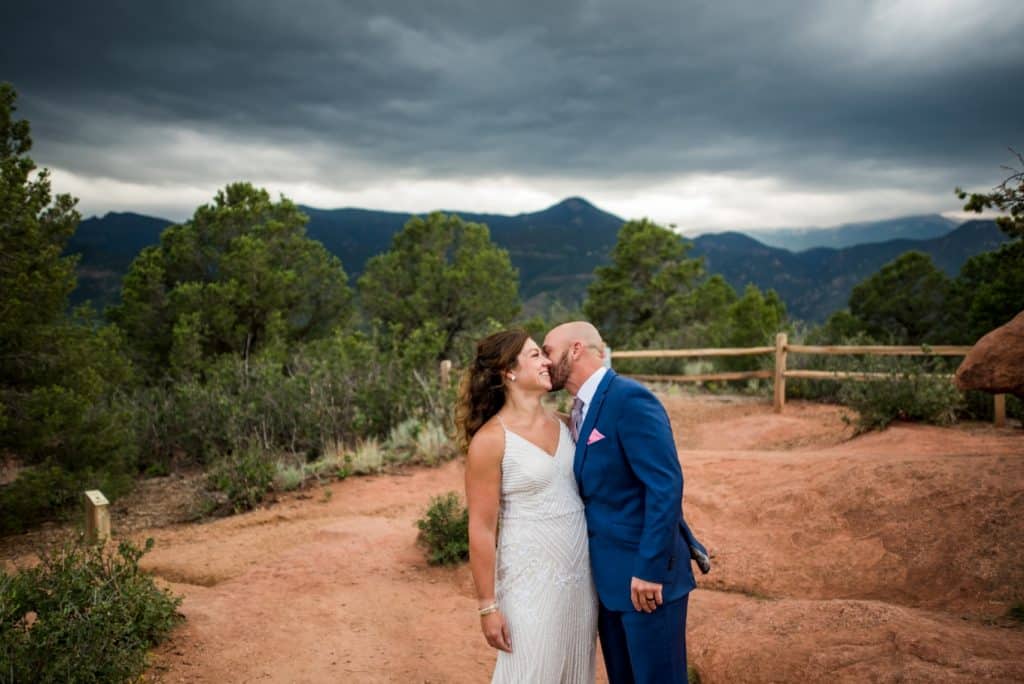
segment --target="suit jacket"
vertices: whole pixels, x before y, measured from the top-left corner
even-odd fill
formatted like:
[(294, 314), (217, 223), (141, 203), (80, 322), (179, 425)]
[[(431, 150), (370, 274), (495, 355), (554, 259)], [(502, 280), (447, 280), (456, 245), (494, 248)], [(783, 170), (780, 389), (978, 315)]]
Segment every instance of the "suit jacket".
[(682, 516), (683, 478), (668, 417), (661, 403), (646, 387), (609, 370), (599, 384), (580, 430), (574, 461), (574, 471), (580, 495), (585, 505), (592, 573), (599, 598), (608, 609), (619, 611), (633, 610), (630, 595), (630, 582), (632, 577), (663, 584), (663, 597), (666, 602), (681, 598), (696, 586), (690, 562), (692, 556), (706, 562), (706, 551), (694, 537)]

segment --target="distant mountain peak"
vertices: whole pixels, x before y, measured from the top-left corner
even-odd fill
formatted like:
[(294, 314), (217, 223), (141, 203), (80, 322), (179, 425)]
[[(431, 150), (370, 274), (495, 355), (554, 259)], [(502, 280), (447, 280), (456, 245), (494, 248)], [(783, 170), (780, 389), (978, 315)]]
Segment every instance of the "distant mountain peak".
[(561, 206), (563, 205), (572, 208), (578, 209), (585, 208), (596, 209), (595, 205), (584, 198), (580, 196), (572, 196), (564, 199), (555, 205), (553, 206)]
[(625, 220), (600, 208), (584, 198), (577, 196), (570, 196), (551, 206), (538, 212), (521, 215), (550, 220), (569, 220), (577, 222), (581, 220), (595, 220), (614, 223), (616, 232)]
[(595, 212), (604, 214), (605, 212), (586, 199), (579, 196), (570, 196), (536, 213), (542, 214), (554, 212), (558, 212), (562, 213), (566, 212), (575, 214), (582, 213), (590, 213)]

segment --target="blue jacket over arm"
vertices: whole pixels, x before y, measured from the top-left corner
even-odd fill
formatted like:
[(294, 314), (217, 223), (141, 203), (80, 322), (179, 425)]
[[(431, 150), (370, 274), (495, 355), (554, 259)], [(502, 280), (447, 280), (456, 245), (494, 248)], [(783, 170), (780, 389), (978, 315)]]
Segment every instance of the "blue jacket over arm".
[(632, 577), (662, 584), (664, 600), (671, 601), (682, 597), (696, 586), (690, 563), (692, 545), (701, 553), (706, 553), (693, 536), (682, 517), (683, 477), (668, 417), (659, 400), (643, 385), (609, 371), (598, 386), (581, 429), (574, 465), (578, 487), (586, 508), (592, 570), (596, 588), (603, 605), (612, 610), (633, 610), (629, 588)]

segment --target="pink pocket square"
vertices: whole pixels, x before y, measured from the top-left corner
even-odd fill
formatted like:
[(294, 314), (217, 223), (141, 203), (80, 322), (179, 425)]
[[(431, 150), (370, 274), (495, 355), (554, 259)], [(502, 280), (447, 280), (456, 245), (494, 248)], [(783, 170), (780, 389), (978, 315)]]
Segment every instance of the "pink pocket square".
[(588, 438), (587, 442), (588, 446), (605, 438), (605, 436), (596, 429), (593, 429)]

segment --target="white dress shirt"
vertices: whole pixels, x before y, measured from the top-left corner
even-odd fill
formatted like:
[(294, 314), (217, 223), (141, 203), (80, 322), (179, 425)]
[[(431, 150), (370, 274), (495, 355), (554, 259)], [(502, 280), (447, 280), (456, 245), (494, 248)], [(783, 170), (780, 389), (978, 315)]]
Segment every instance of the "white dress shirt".
[(608, 369), (605, 367), (599, 367), (583, 384), (575, 396), (583, 402), (582, 413), (580, 423), (581, 428), (584, 423), (595, 393), (600, 383)]

